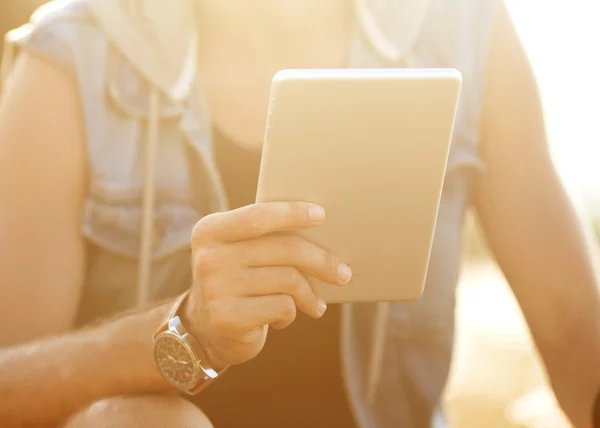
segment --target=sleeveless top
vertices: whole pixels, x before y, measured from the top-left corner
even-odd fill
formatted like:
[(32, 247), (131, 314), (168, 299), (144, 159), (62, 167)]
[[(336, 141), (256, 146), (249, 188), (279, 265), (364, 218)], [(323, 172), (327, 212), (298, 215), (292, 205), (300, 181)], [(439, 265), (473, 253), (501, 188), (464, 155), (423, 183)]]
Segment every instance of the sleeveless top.
[[(28, 24), (7, 34), (1, 73), (4, 78), (19, 47), (45, 55), (76, 77), (80, 94), (88, 157), (88, 185), (80, 228), (89, 243), (87, 277), (81, 300), (79, 324), (133, 307), (145, 291), (153, 297), (167, 297), (190, 287), (189, 244), (192, 227), (204, 214), (227, 209), (228, 204), (213, 154), (211, 120), (200, 79), (195, 70), (196, 36), (194, 0), (174, 0), (159, 2), (152, 0), (55, 0), (39, 9)], [(357, 24), (351, 43), (351, 68), (446, 67), (458, 69), (464, 78), (424, 294), (415, 302), (344, 305), (341, 316), (340, 356), (347, 395), (357, 424), (362, 427), (405, 427), (446, 426), (438, 404), (450, 369), (454, 330), (455, 291), (459, 269), (462, 226), (474, 174), (483, 167), (477, 153), (480, 131), (484, 70), (497, 0), (354, 0)]]

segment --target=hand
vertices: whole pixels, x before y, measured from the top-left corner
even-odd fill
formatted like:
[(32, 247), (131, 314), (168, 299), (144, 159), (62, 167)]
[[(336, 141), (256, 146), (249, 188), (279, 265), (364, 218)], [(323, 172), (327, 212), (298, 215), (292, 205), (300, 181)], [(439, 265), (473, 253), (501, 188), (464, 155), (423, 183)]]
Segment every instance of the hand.
[(351, 279), (351, 269), (334, 255), (290, 232), (316, 226), (324, 221), (325, 213), (322, 207), (308, 203), (275, 202), (255, 204), (231, 211), (209, 215), (200, 220), (193, 230), (192, 245), (194, 280), (191, 293), (183, 312), (190, 332), (203, 345), (209, 363), (217, 370), (252, 359), (263, 349), (269, 325), (278, 329), (286, 328), (294, 321), (297, 309), (315, 318), (322, 317), (327, 305), (315, 295), (305, 275), (309, 275), (331, 284), (344, 285)]

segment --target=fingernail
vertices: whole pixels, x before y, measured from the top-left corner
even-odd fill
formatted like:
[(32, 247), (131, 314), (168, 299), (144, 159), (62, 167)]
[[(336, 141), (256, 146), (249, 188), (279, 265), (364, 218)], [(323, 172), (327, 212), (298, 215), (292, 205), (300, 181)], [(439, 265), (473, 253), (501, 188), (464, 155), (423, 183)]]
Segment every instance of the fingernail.
[(345, 284), (349, 282), (352, 276), (352, 272), (349, 266), (342, 264), (341, 263), (338, 269), (338, 280), (343, 284)]
[(309, 212), (309, 216), (312, 221), (317, 222), (323, 221), (325, 217), (325, 211), (323, 207), (316, 205), (314, 205), (310, 207)]
[(323, 300), (319, 300), (317, 304), (317, 311), (319, 316), (322, 316), (325, 312), (327, 308), (327, 305)]

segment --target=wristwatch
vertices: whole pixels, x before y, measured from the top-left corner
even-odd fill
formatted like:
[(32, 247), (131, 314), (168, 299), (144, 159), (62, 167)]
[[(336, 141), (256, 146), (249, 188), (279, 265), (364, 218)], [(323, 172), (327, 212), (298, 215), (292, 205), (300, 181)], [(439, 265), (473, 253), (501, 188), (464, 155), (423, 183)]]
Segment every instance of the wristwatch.
[(221, 374), (216, 371), (207, 363), (204, 352), (198, 341), (187, 331), (178, 315), (179, 309), (191, 291), (188, 290), (178, 298), (169, 314), (153, 336), (154, 356), (159, 372), (164, 379), (174, 387), (183, 392), (192, 395), (196, 394)]

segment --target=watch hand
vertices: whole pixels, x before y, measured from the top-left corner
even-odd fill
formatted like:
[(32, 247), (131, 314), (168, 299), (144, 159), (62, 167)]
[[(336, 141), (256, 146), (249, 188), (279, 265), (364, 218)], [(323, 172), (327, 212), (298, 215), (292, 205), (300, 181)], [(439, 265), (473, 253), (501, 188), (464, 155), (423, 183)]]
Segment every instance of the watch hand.
[(167, 355), (168, 359), (169, 359), (174, 362), (179, 364), (183, 364), (186, 365), (190, 363), (188, 362), (182, 361), (172, 358), (174, 357), (168, 356)]

